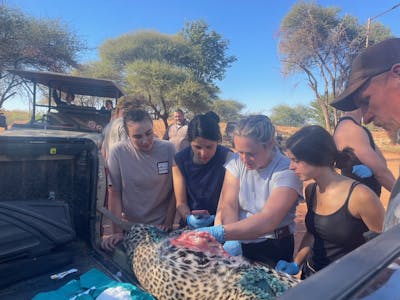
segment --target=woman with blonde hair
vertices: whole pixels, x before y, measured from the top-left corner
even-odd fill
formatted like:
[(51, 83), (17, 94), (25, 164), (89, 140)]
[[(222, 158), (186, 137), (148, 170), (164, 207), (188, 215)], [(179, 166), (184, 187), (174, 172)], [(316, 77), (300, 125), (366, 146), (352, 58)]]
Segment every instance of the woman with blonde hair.
[(269, 118), (263, 115), (253, 115), (241, 120), (234, 132), (234, 142), (236, 153), (232, 159), (225, 165), (226, 172), (216, 217), (215, 226), (202, 228), (197, 230), (209, 232), (221, 243), (225, 242), (224, 247), (230, 254), (242, 254), (248, 259), (264, 263), (273, 267), (280, 259), (291, 260), (293, 256), (294, 246), (295, 210), (302, 193), (302, 184), (293, 171), (289, 170), (290, 160), (282, 154), (276, 145), (275, 138), (275, 129)]

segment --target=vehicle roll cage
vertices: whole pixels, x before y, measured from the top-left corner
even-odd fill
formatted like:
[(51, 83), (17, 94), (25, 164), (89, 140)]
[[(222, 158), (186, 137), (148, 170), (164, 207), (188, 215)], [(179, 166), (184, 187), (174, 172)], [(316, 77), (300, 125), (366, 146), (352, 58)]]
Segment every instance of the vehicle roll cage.
[[(31, 123), (35, 122), (36, 107), (46, 107), (49, 113), (51, 109), (62, 110), (59, 102), (56, 106), (51, 105), (51, 100), (53, 95), (53, 91), (57, 91), (67, 93), (71, 93), (75, 95), (92, 96), (115, 99), (115, 105), (120, 97), (125, 95), (125, 93), (121, 87), (115, 82), (111, 80), (90, 78), (88, 77), (75, 76), (61, 73), (37, 71), (19, 70), (8, 70), (9, 72), (33, 83), (33, 89), (31, 89), (33, 100)], [(48, 87), (48, 104), (46, 105), (37, 103), (36, 99), (37, 87), (37, 83)], [(78, 107), (84, 110), (91, 107)]]

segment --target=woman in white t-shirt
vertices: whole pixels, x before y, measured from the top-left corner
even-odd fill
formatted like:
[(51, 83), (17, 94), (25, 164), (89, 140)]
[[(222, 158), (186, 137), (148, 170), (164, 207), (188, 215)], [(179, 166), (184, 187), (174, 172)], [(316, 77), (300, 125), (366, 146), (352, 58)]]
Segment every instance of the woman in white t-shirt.
[(289, 170), (290, 160), (280, 152), (276, 145), (275, 138), (275, 129), (269, 118), (263, 115), (252, 115), (240, 121), (234, 132), (235, 157), (226, 164), (226, 172), (216, 217), (215, 226), (198, 229), (200, 231), (206, 231), (210, 233), (220, 242), (225, 242), (224, 248), (233, 255), (242, 253), (248, 259), (261, 262), (274, 267), (276, 263), (284, 257), (290, 261), (293, 257), (294, 245), (294, 226), (295, 211), (299, 200), (302, 196), (302, 183), (293, 171)]

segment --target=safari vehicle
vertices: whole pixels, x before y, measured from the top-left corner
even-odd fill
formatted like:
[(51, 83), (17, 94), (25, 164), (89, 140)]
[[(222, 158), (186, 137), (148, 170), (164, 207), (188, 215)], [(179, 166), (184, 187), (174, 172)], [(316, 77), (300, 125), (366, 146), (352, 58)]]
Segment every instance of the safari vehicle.
[[(125, 282), (135, 283), (135, 279), (124, 256), (119, 259), (110, 255), (99, 249), (103, 216), (97, 209), (104, 206), (106, 191), (106, 180), (104, 164), (100, 151), (101, 133), (87, 124), (92, 121), (103, 127), (109, 120), (110, 116), (109, 112), (79, 106), (71, 107), (54, 105), (49, 101), (48, 105), (38, 104), (36, 100), (36, 91), (39, 84), (49, 89), (49, 99), (53, 91), (71, 92), (76, 95), (93, 96), (119, 99), (125, 93), (112, 81), (73, 76), (55, 73), (14, 70), (14, 74), (20, 76), (32, 86), (33, 95), (33, 108), (31, 120), (25, 124), (15, 124), (0, 136), (0, 299), (30, 299), (39, 292), (54, 290), (91, 269), (98, 269), (110, 277)], [(60, 279), (51, 279), (50, 276), (71, 269), (78, 271)], [(40, 107), (46, 109), (46, 115), (39, 120), (35, 120), (35, 112)]]
[[(110, 111), (103, 108), (98, 111), (95, 107), (70, 104), (61, 100), (61, 94), (70, 95), (91, 96), (105, 98), (114, 98), (116, 103), (118, 98), (124, 94), (121, 88), (113, 81), (83, 77), (80, 77), (57, 73), (19, 70), (10, 70), (14, 75), (19, 76), (29, 83), (33, 84), (32, 91), (33, 106), (32, 115), (30, 122), (26, 124), (15, 124), (14, 126), (26, 128), (37, 128), (63, 130), (68, 130), (84, 132), (88, 132), (96, 130), (96, 125), (103, 127), (107, 124), (110, 119)], [(48, 104), (39, 104), (37, 100), (37, 84), (48, 87)], [(47, 112), (40, 120), (36, 120), (36, 113), (39, 108), (45, 109)]]

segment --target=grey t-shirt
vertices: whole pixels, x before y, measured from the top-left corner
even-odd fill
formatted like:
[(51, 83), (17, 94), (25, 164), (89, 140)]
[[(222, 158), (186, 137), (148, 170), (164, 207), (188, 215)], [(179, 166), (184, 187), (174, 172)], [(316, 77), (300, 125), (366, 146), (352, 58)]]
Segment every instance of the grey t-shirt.
[[(288, 158), (277, 151), (273, 159), (266, 168), (255, 170), (248, 170), (237, 154), (226, 164), (225, 168), (234, 176), (239, 179), (240, 183), (239, 198), (239, 219), (241, 220), (249, 217), (261, 211), (265, 205), (273, 189), (280, 187), (288, 187), (294, 189), (299, 195), (298, 199), (289, 212), (284, 218), (278, 228), (289, 225), (293, 233), (294, 231), (295, 223), (294, 223), (296, 208), (302, 196), (302, 190), (303, 186), (300, 180), (293, 171), (288, 169), (290, 162)], [(259, 242), (264, 240), (269, 237), (273, 237), (273, 233), (269, 233), (252, 242)]]
[(171, 142), (155, 139), (152, 150), (148, 153), (146, 153), (136, 149), (129, 140), (120, 142), (111, 149), (108, 161), (109, 172), (113, 190), (121, 192), (123, 211), (127, 220), (138, 223), (153, 224), (163, 224), (165, 221), (169, 202), (173, 193), (172, 176), (172, 167), (175, 150), (174, 146)]

